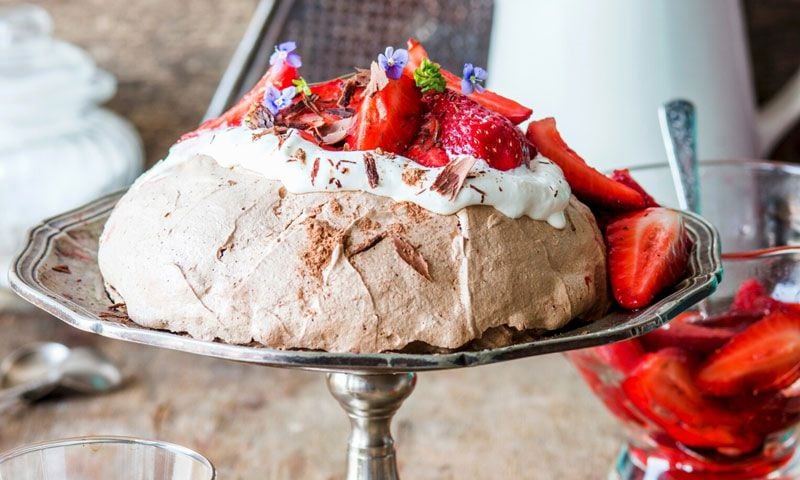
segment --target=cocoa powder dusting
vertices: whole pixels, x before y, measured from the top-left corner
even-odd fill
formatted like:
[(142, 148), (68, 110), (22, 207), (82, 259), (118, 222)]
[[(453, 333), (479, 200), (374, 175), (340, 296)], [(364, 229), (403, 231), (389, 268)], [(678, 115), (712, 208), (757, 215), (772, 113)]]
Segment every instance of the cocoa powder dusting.
[(381, 228), (381, 224), (379, 222), (372, 219), (368, 217), (361, 217), (356, 223), (357, 228), (363, 232), (375, 230)]
[(341, 205), (337, 200), (334, 199), (329, 202), (329, 204), (331, 212), (335, 214), (336, 215), (341, 215), (343, 211), (343, 207)]
[(397, 204), (403, 207), (408, 218), (415, 223), (419, 223), (427, 220), (431, 217), (428, 211), (416, 204), (411, 202), (400, 202)]
[(404, 183), (410, 186), (418, 186), (424, 176), (425, 170), (410, 167), (403, 170), (401, 177)]
[(333, 252), (336, 247), (341, 241), (343, 232), (337, 229), (328, 223), (314, 219), (310, 219), (305, 222), (307, 236), (309, 243), (307, 248), (300, 253), (300, 258), (303, 264), (302, 269), (302, 273), (313, 277), (322, 280), (322, 273), (329, 262)]

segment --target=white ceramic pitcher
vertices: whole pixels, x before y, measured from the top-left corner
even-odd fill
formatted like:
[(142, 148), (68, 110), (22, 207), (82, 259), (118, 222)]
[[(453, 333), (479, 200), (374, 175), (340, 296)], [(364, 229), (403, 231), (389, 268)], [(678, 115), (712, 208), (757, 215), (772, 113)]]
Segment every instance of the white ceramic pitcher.
[(555, 116), (565, 139), (594, 166), (601, 169), (666, 161), (656, 111), (664, 101), (678, 97), (687, 98), (695, 103), (698, 113), (700, 159), (721, 158), (754, 158), (764, 156), (800, 115), (800, 69), (780, 92), (759, 112), (756, 106), (742, 11), (739, 0), (496, 0), (489, 69), (489, 86), (535, 109), (533, 117)]

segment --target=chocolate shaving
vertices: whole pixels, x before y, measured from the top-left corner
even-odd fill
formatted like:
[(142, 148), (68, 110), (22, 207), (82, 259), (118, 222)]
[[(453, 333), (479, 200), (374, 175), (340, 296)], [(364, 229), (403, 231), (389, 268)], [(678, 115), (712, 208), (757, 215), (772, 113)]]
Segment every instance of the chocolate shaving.
[(352, 97), (358, 87), (356, 83), (356, 77), (352, 77), (344, 83), (342, 92), (340, 97), (336, 103), (341, 107), (347, 107), (349, 104)]
[(305, 165), (306, 159), (306, 153), (302, 148), (298, 148), (294, 153), (294, 157), (298, 159), (303, 165)]
[(375, 62), (373, 61), (370, 67), (370, 78), (364, 93), (365, 97), (369, 97), (373, 95), (384, 88), (389, 82), (386, 72)]
[(126, 307), (126, 304), (123, 302), (117, 302), (119, 303), (115, 303), (107, 307), (110, 310), (116, 311), (122, 308), (123, 309), (127, 308)]
[(415, 247), (408, 242), (405, 238), (397, 234), (392, 234), (392, 242), (394, 247), (400, 258), (413, 268), (416, 272), (429, 281), (432, 280), (427, 263), (422, 255), (417, 251)]
[(380, 232), (363, 242), (356, 246), (352, 248), (348, 255), (349, 256), (353, 256), (363, 252), (373, 247), (385, 238), (386, 234), (385, 232)]
[(465, 180), (471, 169), (478, 160), (470, 156), (463, 156), (446, 165), (434, 181), (430, 189), (447, 197), (452, 201), (458, 194), (462, 188)]
[(355, 113), (355, 110), (348, 108), (330, 108), (326, 109), (326, 113), (333, 115), (338, 116), (344, 119), (352, 117)]
[(470, 184), (469, 187), (474, 190), (478, 192), (481, 196), (481, 198), (480, 203), (484, 203), (485, 195), (485, 191), (475, 186)]
[(125, 320), (129, 319), (128, 315), (124, 313), (115, 311), (101, 311), (103, 312), (99, 312), (98, 316), (101, 318), (108, 318), (125, 319)]
[(313, 187), (315, 180), (319, 170), (320, 159), (318, 156), (314, 161), (312, 168), (311, 175), (311, 181)]
[(322, 143), (329, 145), (337, 143), (345, 139), (349, 130), (353, 123), (354, 117), (344, 118), (331, 123), (322, 127), (320, 131)]
[(370, 75), (368, 70), (361, 69), (357, 69), (357, 73), (345, 80), (340, 98), (338, 99), (337, 104), (341, 107), (348, 107), (351, 100), (357, 89), (365, 86), (369, 81)]
[(277, 134), (278, 142), (278, 147), (279, 149), (282, 148), (283, 144), (286, 140), (288, 138), (288, 134)]
[(308, 97), (304, 96), (301, 102), (304, 105), (310, 110), (322, 118), (322, 115), (315, 103), (319, 98), (319, 95), (313, 94)]
[(267, 108), (259, 102), (250, 107), (250, 109), (245, 116), (245, 124), (252, 129), (260, 129), (264, 128), (268, 129), (274, 126), (275, 122), (275, 118)]
[(364, 163), (368, 181), (368, 183), (371, 188), (375, 188), (379, 182), (379, 176), (377, 170), (374, 156), (370, 152), (365, 152), (363, 155)]
[(331, 167), (334, 167), (334, 163), (332, 159), (331, 158), (327, 158), (327, 161)]
[(53, 267), (52, 266), (52, 270), (60, 273), (71, 274), (71, 271), (68, 265), (62, 265), (57, 265)]

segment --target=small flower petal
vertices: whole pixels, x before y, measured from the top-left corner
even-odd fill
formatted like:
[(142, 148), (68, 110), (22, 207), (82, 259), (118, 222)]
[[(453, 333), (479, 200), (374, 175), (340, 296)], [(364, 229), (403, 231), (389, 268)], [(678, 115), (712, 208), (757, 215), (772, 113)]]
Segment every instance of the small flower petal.
[(480, 67), (475, 67), (473, 73), (473, 74), (477, 80), (481, 81), (485, 81), (488, 75), (486, 70)]
[(292, 99), (296, 96), (296, 88), (293, 86), (289, 86), (281, 91), (281, 99), (285, 102), (284, 105), (290, 104)]
[(394, 80), (401, 79), (404, 66), (398, 65), (400, 64), (395, 64), (385, 69), (387, 77)]
[(302, 66), (302, 62), (301, 57), (299, 54), (292, 52), (287, 55), (286, 59), (286, 63), (293, 67), (298, 68)]
[(473, 74), (474, 69), (473, 64), (469, 63), (465, 63), (463, 69), (463, 73), (462, 78), (467, 79), (469, 79)]
[(262, 104), (269, 110), (272, 115), (276, 115), (279, 110), (275, 104), (275, 100), (280, 97), (280, 92), (275, 86), (269, 85), (264, 95)]
[(380, 69), (387, 70), (389, 67), (388, 58), (382, 53), (378, 55), (378, 65), (382, 68)]
[(273, 65), (280, 61), (282, 57), (282, 52), (278, 51), (276, 47), (276, 49), (271, 55), (269, 61), (269, 65)]
[(475, 83), (474, 86), (474, 88), (477, 92), (482, 93), (486, 90), (485, 89), (481, 84), (477, 83)]
[(395, 80), (401, 78), (403, 70), (408, 62), (409, 56), (408, 51), (404, 49), (395, 49), (389, 45), (384, 52), (379, 54), (377, 58), (377, 62), (381, 69), (385, 71), (388, 78)]
[(288, 53), (289, 52), (293, 52), (297, 47), (296, 42), (292, 41), (288, 41), (282, 43), (277, 46), (277, 50), (283, 51)]
[(396, 65), (403, 67), (408, 63), (409, 59), (409, 52), (405, 49), (398, 49), (393, 53), (392, 57)]
[(473, 83), (471, 82), (466, 78), (465, 78), (461, 80), (461, 89), (463, 94), (466, 95), (473, 93)]

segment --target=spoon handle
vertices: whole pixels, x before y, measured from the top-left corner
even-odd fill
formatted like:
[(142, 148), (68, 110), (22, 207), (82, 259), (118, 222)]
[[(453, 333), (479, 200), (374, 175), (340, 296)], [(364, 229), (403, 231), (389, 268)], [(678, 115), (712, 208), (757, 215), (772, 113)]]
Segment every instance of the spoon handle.
[(681, 209), (699, 213), (700, 208), (698, 172), (696, 148), (696, 123), (694, 106), (689, 100), (677, 99), (665, 103), (659, 110), (659, 117), (666, 150)]
[(0, 412), (11, 406), (24, 398), (25, 395), (31, 392), (53, 385), (54, 381), (52, 378), (43, 378), (41, 379), (32, 381), (12, 387), (3, 389), (0, 390)]

